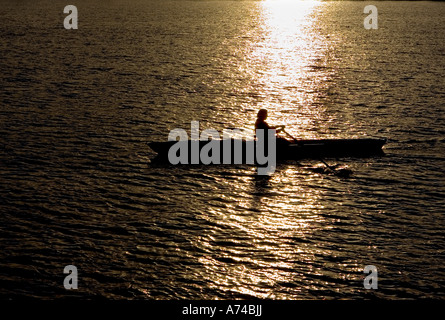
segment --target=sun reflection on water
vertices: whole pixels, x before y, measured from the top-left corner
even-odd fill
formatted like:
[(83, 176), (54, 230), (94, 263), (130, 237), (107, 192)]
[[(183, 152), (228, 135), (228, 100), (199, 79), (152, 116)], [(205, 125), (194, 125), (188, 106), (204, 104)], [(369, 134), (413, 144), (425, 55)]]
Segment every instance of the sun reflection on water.
[[(204, 266), (205, 272), (201, 275), (214, 289), (232, 293), (236, 296), (249, 296), (261, 298), (284, 298), (275, 289), (279, 291), (281, 283), (289, 283), (295, 276), (296, 268), (300, 268), (299, 263), (308, 266), (314, 258), (313, 253), (307, 252), (305, 246), (297, 245), (326, 223), (320, 214), (322, 207), (322, 190), (309, 190), (304, 179), (313, 179), (312, 175), (293, 165), (280, 165), (272, 176), (257, 176), (254, 168), (246, 169), (251, 175), (240, 169), (238, 180), (229, 182), (221, 178), (220, 183), (231, 190), (226, 209), (210, 207), (207, 219), (212, 223), (217, 223), (223, 231), (202, 237), (198, 246), (204, 246), (210, 253), (199, 258), (199, 262)], [(300, 289), (296, 287), (292, 291), (295, 295)], [(236, 206), (228, 205), (235, 202)]]
[[(324, 219), (320, 213), (323, 208), (323, 189), (308, 187), (318, 175), (292, 164), (278, 165), (273, 175), (265, 177), (257, 176), (256, 168), (240, 169), (237, 178), (217, 177), (222, 189), (231, 192), (221, 192), (225, 206), (210, 206), (205, 219), (219, 226), (219, 231), (200, 239), (200, 244), (209, 254), (198, 258), (205, 270), (201, 276), (216, 290), (261, 298), (284, 298), (290, 296), (279, 292), (289, 290), (280, 286), (294, 281), (299, 269), (311, 269), (317, 249), (316, 244), (304, 243), (310, 234), (326, 227)], [(323, 3), (316, 1), (268, 1), (260, 2), (259, 28), (246, 38), (251, 39), (243, 50), (243, 58), (237, 70), (253, 79), (248, 86), (235, 89), (251, 95), (254, 105), (245, 105), (239, 112), (239, 123), (254, 123), (255, 114), (252, 109), (269, 109), (270, 123), (285, 123), (291, 132), (298, 130), (298, 137), (312, 137), (312, 128), (325, 117), (322, 106), (317, 105), (317, 93), (325, 84), (327, 74), (319, 70), (317, 62), (323, 54), (323, 44), (314, 31), (314, 13)], [(294, 296), (301, 289), (296, 285), (292, 289)]]
[[(252, 75), (256, 90), (261, 98), (256, 101), (256, 109), (265, 108), (269, 110), (271, 121), (286, 125), (290, 133), (297, 132), (299, 137), (315, 137), (314, 133), (309, 129), (314, 127), (313, 123), (318, 123), (323, 116), (323, 110), (321, 106), (314, 108), (318, 94), (324, 86), (329, 75), (319, 70), (318, 62), (324, 55), (325, 46), (323, 42), (314, 31), (315, 25), (315, 12), (320, 9), (323, 4), (318, 1), (304, 1), (270, 0), (261, 2), (261, 35), (246, 54), (246, 63), (243, 67)], [(252, 112), (250, 121), (254, 121), (255, 114)]]

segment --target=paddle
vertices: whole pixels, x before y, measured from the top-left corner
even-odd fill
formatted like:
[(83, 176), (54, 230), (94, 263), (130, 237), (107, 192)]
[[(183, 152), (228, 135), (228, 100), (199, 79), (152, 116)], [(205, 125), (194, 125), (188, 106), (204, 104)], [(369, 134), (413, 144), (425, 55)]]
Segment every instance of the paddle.
[(294, 140), (294, 142), (297, 142), (297, 139), (291, 135), (285, 130), (284, 129), (284, 125), (281, 131), (288, 135), (288, 136)]
[(329, 168), (334, 174), (340, 177), (348, 177), (352, 174), (352, 170), (345, 168), (336, 169), (327, 164), (323, 159), (319, 158), (319, 160)]
[(332, 167), (323, 160), (324, 159), (319, 158), (318, 160), (319, 160), (328, 168), (335, 173), (336, 171), (336, 169)]
[[(326, 167), (332, 171), (332, 173), (338, 176), (343, 177), (349, 177), (352, 173), (352, 171), (351, 170), (346, 168), (342, 168), (338, 170), (326, 163), (322, 158), (318, 158)], [(286, 131), (283, 126), (283, 128), (281, 131), (288, 135), (288, 136), (294, 140), (294, 142), (298, 143), (298, 140)]]

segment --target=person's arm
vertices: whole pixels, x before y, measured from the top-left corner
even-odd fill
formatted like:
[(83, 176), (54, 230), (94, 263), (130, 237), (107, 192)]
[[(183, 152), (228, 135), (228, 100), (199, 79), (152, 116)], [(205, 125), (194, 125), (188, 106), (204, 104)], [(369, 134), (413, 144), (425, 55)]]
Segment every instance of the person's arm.
[(285, 127), (285, 125), (278, 125), (280, 126), (269, 127), (272, 129), (276, 129), (277, 133), (283, 131)]

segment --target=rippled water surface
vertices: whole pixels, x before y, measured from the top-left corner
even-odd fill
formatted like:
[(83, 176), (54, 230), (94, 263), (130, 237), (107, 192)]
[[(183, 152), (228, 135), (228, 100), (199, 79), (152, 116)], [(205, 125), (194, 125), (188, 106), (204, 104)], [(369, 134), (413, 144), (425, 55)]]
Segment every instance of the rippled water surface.
[[(79, 12), (79, 30), (64, 30), (64, 1), (2, 1), (0, 8), (0, 297), (5, 298), (33, 297), (43, 299), (71, 297), (123, 299), (340, 299), (445, 297), (444, 245), (445, 169), (444, 126), (445, 28), (443, 22), (445, 4), (440, 2), (377, 2), (379, 29), (367, 31), (363, 26), (363, 2), (240, 1), (141, 1), (76, 2)], [(167, 166), (150, 162), (154, 155), (146, 142), (167, 140), (168, 132), (176, 127), (189, 130), (191, 120), (200, 121), (201, 129), (243, 128), (252, 131), (257, 109), (268, 108), (271, 123), (285, 123), (290, 134), (303, 138), (382, 136), (388, 138), (384, 157), (325, 159), (328, 163), (346, 165), (355, 173), (348, 179), (309, 170), (323, 164), (315, 160), (281, 163), (270, 177), (258, 177), (254, 166)], [(69, 292), (63, 288), (64, 266), (73, 264), (79, 271), (79, 290)], [(363, 289), (364, 266), (377, 266), (379, 279), (377, 291)]]

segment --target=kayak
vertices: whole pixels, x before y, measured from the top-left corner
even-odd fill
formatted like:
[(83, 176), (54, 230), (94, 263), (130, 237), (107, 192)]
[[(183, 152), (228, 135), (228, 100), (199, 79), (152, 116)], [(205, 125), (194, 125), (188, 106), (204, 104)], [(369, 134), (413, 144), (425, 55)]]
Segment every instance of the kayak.
[[(316, 159), (334, 157), (367, 157), (383, 155), (384, 153), (382, 149), (387, 140), (384, 138), (359, 138), (355, 139), (316, 139), (289, 141), (282, 139), (277, 139), (276, 144), (276, 160)], [(220, 153), (221, 163), (228, 163), (223, 161), (224, 153), (229, 153), (230, 159), (234, 160), (235, 149), (238, 153), (242, 150), (242, 163), (246, 163), (246, 151), (251, 145), (256, 150), (256, 140), (234, 139), (226, 139), (224, 140), (211, 140), (214, 145), (219, 143), (218, 152)], [(186, 141), (149, 142), (148, 145), (153, 151), (157, 153), (156, 160), (161, 160), (168, 161), (169, 151), (172, 146), (177, 144), (181, 144), (189, 150), (193, 150), (201, 152), (202, 148), (211, 141), (191, 140)], [(188, 152), (188, 157), (190, 160), (192, 152)], [(191, 145), (195, 143), (195, 150)], [(241, 163), (239, 162), (228, 162), (231, 163)], [(206, 150), (210, 149), (207, 145)]]

